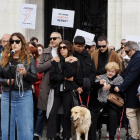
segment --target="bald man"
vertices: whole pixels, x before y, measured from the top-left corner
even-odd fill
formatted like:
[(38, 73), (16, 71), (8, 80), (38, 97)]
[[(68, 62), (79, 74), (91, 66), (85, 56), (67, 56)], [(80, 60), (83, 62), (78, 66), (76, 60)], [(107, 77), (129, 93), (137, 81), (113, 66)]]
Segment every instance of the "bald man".
[(7, 44), (10, 38), (10, 34), (4, 34), (1, 40), (2, 40), (2, 45), (4, 49)]

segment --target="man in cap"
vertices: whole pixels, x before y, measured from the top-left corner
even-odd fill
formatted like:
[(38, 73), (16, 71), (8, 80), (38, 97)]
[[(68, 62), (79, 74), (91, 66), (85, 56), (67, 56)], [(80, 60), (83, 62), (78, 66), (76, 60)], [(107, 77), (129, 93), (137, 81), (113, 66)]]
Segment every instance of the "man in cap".
[(94, 41), (88, 40), (86, 43), (85, 49), (87, 50), (90, 55), (94, 50), (95, 52), (96, 47), (96, 43)]

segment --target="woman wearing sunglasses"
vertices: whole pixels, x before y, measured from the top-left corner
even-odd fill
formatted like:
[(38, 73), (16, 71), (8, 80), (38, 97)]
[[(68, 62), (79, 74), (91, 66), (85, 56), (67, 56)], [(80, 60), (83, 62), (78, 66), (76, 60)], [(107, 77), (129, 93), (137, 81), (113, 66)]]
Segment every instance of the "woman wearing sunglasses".
[(65, 40), (63, 41), (61, 41), (57, 50), (57, 53), (59, 57), (60, 62), (53, 61), (50, 70), (50, 77), (51, 89), (54, 89), (54, 99), (52, 107), (48, 118), (47, 129), (47, 138), (50, 140), (57, 137), (56, 132), (56, 123), (58, 110), (61, 102), (62, 102), (63, 106), (63, 129), (63, 138), (64, 140), (68, 140), (71, 136), (71, 128), (70, 113), (72, 101), (71, 100), (71, 92), (73, 89), (77, 89), (78, 87), (74, 81), (74, 79), (77, 69), (78, 62), (77, 58), (76, 58), (72, 56), (73, 50), (72, 46), (69, 41)]
[(10, 40), (7, 47), (6, 47), (4, 52), (2, 56), (0, 68), (0, 85), (2, 85), (3, 92), (2, 96), (1, 105), (1, 118), (2, 138), (4, 140), (8, 140), (8, 135), (9, 115), (9, 80), (9, 56), (8, 54), (12, 51), (10, 50), (14, 50), (15, 52), (11, 57), (11, 78), (12, 76), (11, 85), (11, 104), (10, 135), (10, 140), (14, 140), (15, 138), (15, 123), (17, 126), (17, 139), (20, 140), (32, 140), (33, 138), (33, 103), (31, 83), (35, 83), (37, 79), (36, 68), (36, 64), (34, 58), (30, 57), (27, 49), (27, 45), (26, 41), (24, 37), (21, 33), (13, 33), (10, 38)]

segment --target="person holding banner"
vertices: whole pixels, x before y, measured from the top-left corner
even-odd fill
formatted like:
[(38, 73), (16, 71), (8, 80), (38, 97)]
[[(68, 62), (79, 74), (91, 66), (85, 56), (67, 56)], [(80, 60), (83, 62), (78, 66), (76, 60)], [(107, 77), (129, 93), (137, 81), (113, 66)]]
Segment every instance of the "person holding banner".
[[(33, 138), (33, 105), (32, 88), (31, 84), (36, 82), (37, 78), (36, 65), (34, 58), (30, 57), (27, 49), (27, 45), (26, 41), (24, 37), (21, 33), (13, 33), (10, 38), (9, 41), (8, 45), (5, 49), (2, 56), (0, 66), (0, 85), (2, 85), (3, 95), (2, 93), (1, 110), (1, 117), (2, 125), (1, 123), (2, 133), (2, 140), (8, 140), (8, 136), (9, 108), (9, 93), (11, 90), (11, 104), (10, 135), (10, 140), (15, 140), (15, 122), (17, 126), (17, 139), (20, 140), (32, 140)], [(9, 88), (9, 71), (10, 73), (9, 66), (9, 60), (11, 63), (11, 88)], [(9, 55), (10, 52), (10, 57)], [(11, 57), (11, 62), (10, 60)]]

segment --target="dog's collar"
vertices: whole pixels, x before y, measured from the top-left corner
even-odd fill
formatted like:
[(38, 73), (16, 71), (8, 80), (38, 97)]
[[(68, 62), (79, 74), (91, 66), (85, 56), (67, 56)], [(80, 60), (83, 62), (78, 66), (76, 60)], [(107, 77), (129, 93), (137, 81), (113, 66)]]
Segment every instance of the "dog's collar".
[(76, 124), (75, 129), (77, 129), (78, 125), (77, 126)]

